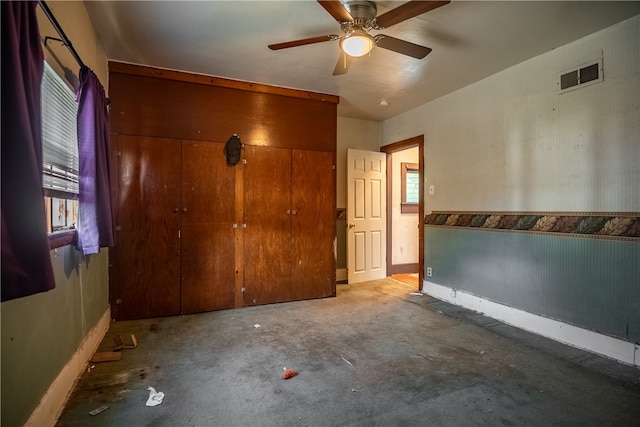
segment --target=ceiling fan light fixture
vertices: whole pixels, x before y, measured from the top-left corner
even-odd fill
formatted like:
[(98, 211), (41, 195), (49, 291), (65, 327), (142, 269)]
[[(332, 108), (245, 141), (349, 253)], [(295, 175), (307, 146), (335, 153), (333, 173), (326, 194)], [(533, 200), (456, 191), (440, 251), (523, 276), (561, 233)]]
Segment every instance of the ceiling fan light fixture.
[(371, 51), (375, 45), (375, 41), (373, 37), (361, 31), (357, 31), (341, 40), (340, 45), (341, 49), (347, 54), (353, 57), (359, 57), (365, 55)]

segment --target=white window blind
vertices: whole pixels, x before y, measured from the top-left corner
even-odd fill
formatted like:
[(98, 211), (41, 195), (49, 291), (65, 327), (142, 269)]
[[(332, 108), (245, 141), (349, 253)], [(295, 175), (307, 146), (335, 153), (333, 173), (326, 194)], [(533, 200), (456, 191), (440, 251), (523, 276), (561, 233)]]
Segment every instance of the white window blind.
[(75, 94), (50, 66), (45, 62), (41, 91), (43, 152), (43, 189), (51, 191), (68, 193), (71, 198), (79, 193), (78, 178), (77, 116), (78, 106)]
[(411, 169), (408, 169), (406, 175), (406, 180), (404, 184), (406, 185), (406, 198), (405, 203), (419, 203), (419, 171)]

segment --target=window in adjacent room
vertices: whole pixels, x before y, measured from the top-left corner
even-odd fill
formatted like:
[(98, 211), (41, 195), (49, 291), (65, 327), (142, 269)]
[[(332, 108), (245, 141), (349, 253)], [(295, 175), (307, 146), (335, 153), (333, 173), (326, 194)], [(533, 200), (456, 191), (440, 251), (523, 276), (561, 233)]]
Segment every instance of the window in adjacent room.
[(74, 92), (45, 61), (41, 90), (43, 154), (43, 189), (47, 220), (48, 232), (52, 235), (59, 235), (66, 231), (68, 236), (67, 245), (72, 240), (77, 221), (79, 184), (78, 177), (77, 116), (78, 106)]
[(420, 180), (418, 164), (412, 163), (401, 163), (401, 213), (418, 213)]

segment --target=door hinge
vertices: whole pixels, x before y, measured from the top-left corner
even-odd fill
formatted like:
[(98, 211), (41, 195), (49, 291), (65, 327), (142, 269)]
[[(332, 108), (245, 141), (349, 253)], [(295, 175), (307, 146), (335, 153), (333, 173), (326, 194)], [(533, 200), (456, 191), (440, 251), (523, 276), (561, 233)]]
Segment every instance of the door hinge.
[(178, 230), (178, 237), (180, 240), (181, 236), (181, 230)]
[(242, 294), (243, 293), (245, 293), (245, 289), (243, 286), (241, 289)]

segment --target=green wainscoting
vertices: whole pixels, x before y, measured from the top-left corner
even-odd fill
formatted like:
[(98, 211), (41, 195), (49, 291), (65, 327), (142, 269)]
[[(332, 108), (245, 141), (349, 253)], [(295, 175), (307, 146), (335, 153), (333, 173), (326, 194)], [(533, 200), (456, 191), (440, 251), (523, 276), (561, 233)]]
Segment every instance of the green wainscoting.
[(432, 278), (424, 277), (430, 282), (465, 291), (474, 295), (535, 314), (561, 321), (593, 331), (635, 342), (640, 342), (640, 241), (578, 236), (512, 232), (456, 227), (426, 226), (425, 228), (425, 268), (432, 267)]
[(1, 370), (2, 374), (1, 387), (2, 426), (20, 426), (24, 424), (52, 383), (72, 357), (87, 334), (99, 321), (108, 307), (108, 253), (104, 248), (99, 254), (85, 257), (69, 245), (52, 252), (52, 259), (57, 287), (50, 291), (1, 303)]

